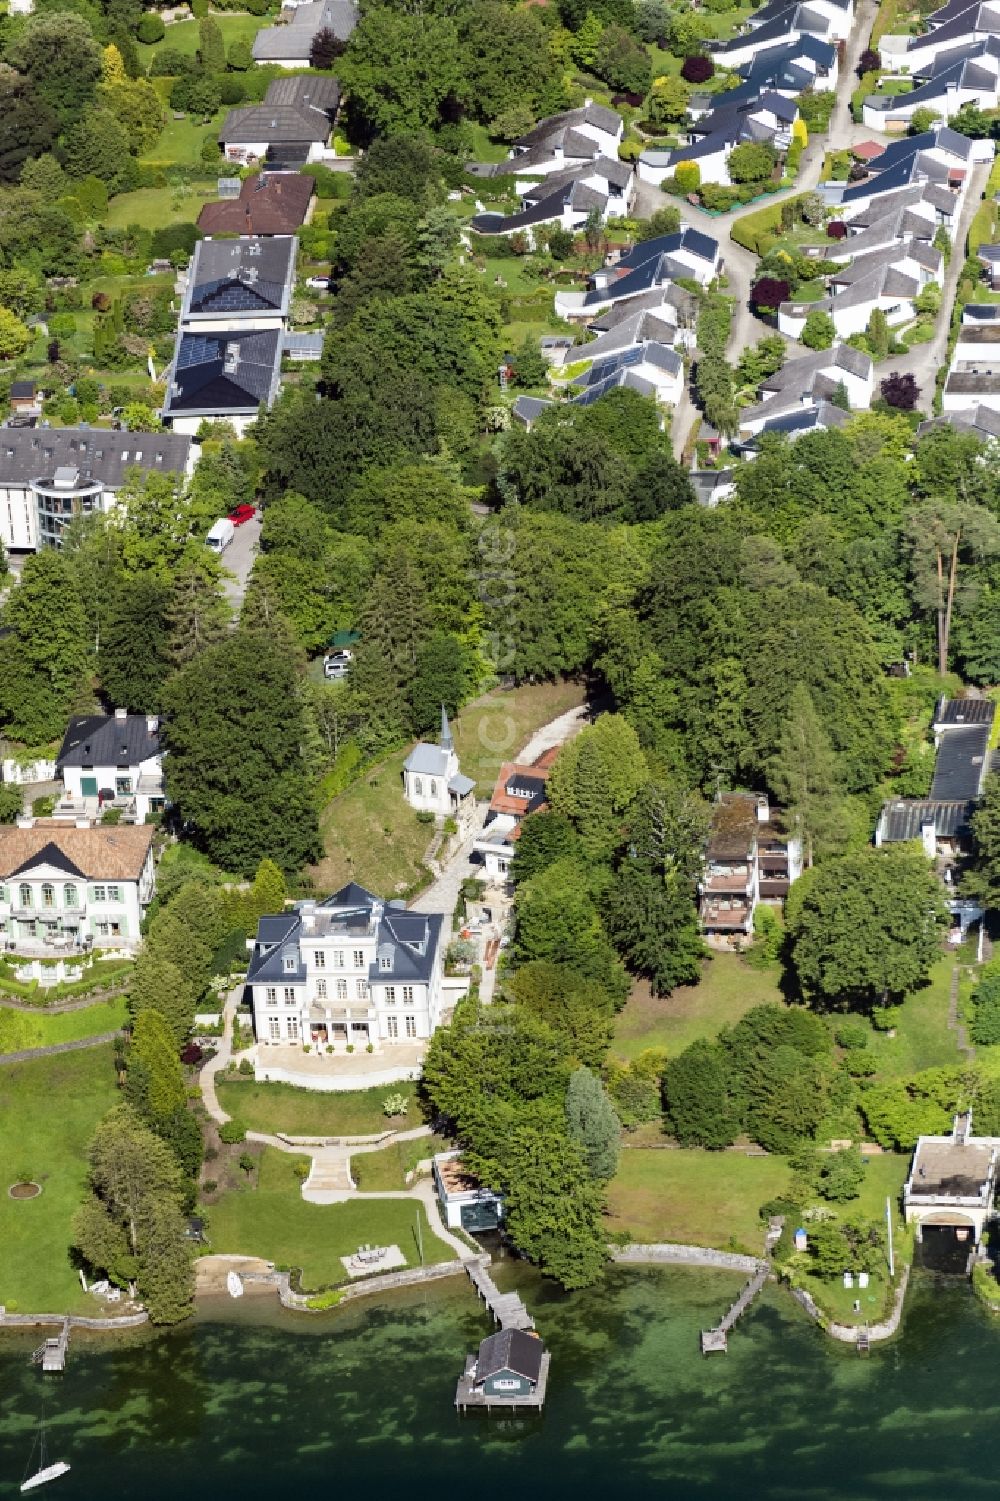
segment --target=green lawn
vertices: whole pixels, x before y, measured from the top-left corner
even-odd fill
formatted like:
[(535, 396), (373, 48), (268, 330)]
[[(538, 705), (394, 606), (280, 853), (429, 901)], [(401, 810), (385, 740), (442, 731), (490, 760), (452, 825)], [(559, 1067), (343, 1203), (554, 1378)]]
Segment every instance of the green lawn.
[(362, 1243), (399, 1246), (409, 1266), (420, 1265), (420, 1236), (425, 1264), (452, 1259), (453, 1252), (435, 1235), (420, 1201), (363, 1199), (337, 1205), (317, 1206), (301, 1198), (301, 1183), (294, 1166), (307, 1160), (265, 1148), (260, 1160), (257, 1182), (227, 1194), (207, 1212), (211, 1252), (254, 1255), (274, 1261), (279, 1267), (300, 1268), (303, 1287), (312, 1290), (348, 1280), (340, 1257), (354, 1253)]
[(618, 1172), (608, 1187), (606, 1224), (609, 1231), (629, 1230), (637, 1243), (675, 1242), (727, 1249), (733, 1243), (755, 1255), (763, 1249), (764, 1228), (758, 1214), (761, 1204), (785, 1192), (792, 1173), (785, 1159), (778, 1157), (748, 1157), (738, 1152), (708, 1152), (695, 1149), (625, 1149), (621, 1153)]
[[(175, 50), (193, 58), (199, 47), (199, 22), (192, 19), (167, 25), (164, 40), (152, 45), (136, 43), (136, 50), (143, 68), (147, 71), (154, 56), (163, 49)], [(227, 51), (232, 42), (239, 39), (244, 39), (251, 43), (259, 30), (275, 23), (275, 16), (258, 17), (238, 14), (214, 13), (211, 18), (219, 24)]]
[(194, 165), (201, 162), (201, 149), (207, 136), (216, 137), (228, 111), (223, 108), (208, 121), (187, 116), (180, 120), (169, 118), (163, 131), (149, 152), (140, 159), (145, 163), (167, 167), (176, 164)]
[(616, 1021), (613, 1052), (622, 1058), (632, 1059), (647, 1048), (660, 1048), (675, 1056), (697, 1038), (715, 1036), (724, 1025), (734, 1023), (756, 1004), (783, 1000), (777, 985), (779, 973), (776, 968), (760, 971), (751, 968), (737, 955), (719, 954), (704, 963), (702, 980), (694, 987), (679, 987), (668, 998), (653, 997), (646, 982), (635, 982), (629, 1000)]
[[(367, 1090), (323, 1093), (280, 1083), (240, 1082), (218, 1078), (217, 1091), (221, 1107), (246, 1129), (272, 1134), (281, 1133), (299, 1136), (371, 1135), (394, 1128), (404, 1130), (421, 1124), (421, 1116), (416, 1099), (416, 1085), (406, 1082)], [(383, 1112), (383, 1102), (390, 1094), (401, 1094), (408, 1103), (408, 1114), (390, 1119)]]
[(351, 1158), (351, 1175), (359, 1189), (366, 1193), (374, 1193), (401, 1190), (407, 1187), (406, 1174), (413, 1171), (419, 1162), (430, 1158), (450, 1145), (446, 1139), (437, 1135), (431, 1135), (392, 1144), (376, 1152), (357, 1154)]
[[(320, 818), (326, 854), (310, 872), (317, 889), (331, 892), (353, 879), (384, 897), (400, 895), (421, 877), (421, 863), (434, 834), (433, 826), (421, 823), (402, 795), (402, 769), (409, 747), (372, 768), (328, 804)], [(453, 731), (463, 773), (475, 779), (479, 796), (490, 796), (501, 763), (514, 757), (540, 727), (583, 701), (583, 687), (571, 681), (523, 686), (513, 690), (490, 693), (465, 707), (455, 719)]]
[(216, 197), (217, 176), (207, 176), (203, 185), (178, 187), (170, 189), (143, 189), (119, 195), (111, 200), (104, 222), (110, 228), (123, 228), (134, 223), (153, 230), (180, 222), (195, 222), (205, 202)]
[(877, 1065), (879, 1078), (896, 1078), (930, 1067), (958, 1065), (961, 1061), (955, 1034), (948, 1029), (947, 1021), (951, 976), (954, 960), (952, 955), (942, 955), (934, 966), (929, 986), (910, 995), (903, 1004), (895, 1039), (884, 1033), (875, 1033), (869, 1045)]
[(571, 681), (523, 685), (513, 690), (492, 692), (464, 707), (454, 725), (454, 737), (462, 772), (475, 780), (478, 796), (491, 796), (501, 763), (514, 758), (542, 726), (584, 702), (585, 695), (582, 685)]
[[(842, 1220), (859, 1218), (885, 1226), (886, 1198), (890, 1201), (892, 1211), (894, 1250), (897, 1268), (912, 1258), (912, 1234), (903, 1223), (900, 1204), (901, 1192), (909, 1167), (909, 1154), (886, 1154), (867, 1158), (865, 1175), (859, 1197), (841, 1205), (824, 1204), (824, 1208), (831, 1210)], [(876, 1322), (888, 1311), (891, 1294), (886, 1265), (884, 1271), (872, 1275), (868, 1289), (845, 1289), (841, 1277), (830, 1278), (807, 1275), (800, 1280), (825, 1310), (835, 1318), (846, 1323)], [(861, 1302), (860, 1312), (854, 1310), (854, 1301)]]
[(396, 896), (410, 888), (420, 877), (423, 858), (434, 835), (433, 825), (419, 823), (415, 812), (403, 799), (402, 766), (408, 752), (401, 751), (367, 772), (330, 803), (322, 813), (320, 822), (325, 854), (310, 873), (318, 890), (333, 892), (352, 879), (386, 898)]
[[(94, 1300), (83, 1295), (76, 1272), (68, 1260), (72, 1216), (83, 1198), (86, 1184), (86, 1151), (98, 1121), (117, 1099), (110, 1046), (0, 1068), (0, 1187), (0, 1301), (11, 1311), (36, 1312), (93, 1311)], [(11, 1201), (6, 1190), (22, 1174), (42, 1184), (43, 1194), (30, 1201)]]
[(0, 1054), (72, 1041), (113, 1031), (121, 1027), (126, 1020), (127, 1008), (124, 996), (78, 1010), (52, 1015), (39, 1011), (38, 1015), (0, 1007)]

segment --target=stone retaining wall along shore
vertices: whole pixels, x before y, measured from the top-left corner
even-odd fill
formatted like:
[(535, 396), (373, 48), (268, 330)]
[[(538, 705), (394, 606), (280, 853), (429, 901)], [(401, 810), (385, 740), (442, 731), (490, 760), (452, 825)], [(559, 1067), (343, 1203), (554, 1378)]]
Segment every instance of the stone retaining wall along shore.
[[(457, 1260), (377, 1275), (353, 1282), (336, 1290), (340, 1293), (339, 1304), (365, 1296), (421, 1284), (464, 1271), (464, 1261)], [(291, 1289), (289, 1272), (241, 1272), (234, 1267), (244, 1284), (270, 1285), (276, 1288), (282, 1306), (297, 1311), (313, 1312), (322, 1311), (310, 1307), (311, 1300), (322, 1295), (319, 1291), (308, 1294), (298, 1293)]]
[[(149, 1321), (149, 1314), (144, 1311), (136, 1314), (105, 1318), (84, 1316), (68, 1316), (69, 1327), (111, 1332), (122, 1329), (140, 1327)], [(11, 1314), (0, 1304), (0, 1327), (41, 1327), (54, 1326), (61, 1329), (67, 1321), (67, 1316), (58, 1314)]]
[(722, 1251), (711, 1248), (672, 1243), (634, 1244), (609, 1248), (612, 1260), (619, 1264), (646, 1265), (686, 1265), (738, 1271), (752, 1274), (762, 1266), (763, 1259), (749, 1255)]
[[(843, 1343), (857, 1344), (863, 1326), (845, 1325), (827, 1319), (808, 1292), (800, 1288), (792, 1288), (792, 1295), (804, 1310), (832, 1337)], [(896, 1290), (891, 1311), (887, 1319), (879, 1323), (866, 1326), (869, 1343), (889, 1339), (898, 1331), (909, 1277), (910, 1269), (908, 1265), (903, 1268)]]

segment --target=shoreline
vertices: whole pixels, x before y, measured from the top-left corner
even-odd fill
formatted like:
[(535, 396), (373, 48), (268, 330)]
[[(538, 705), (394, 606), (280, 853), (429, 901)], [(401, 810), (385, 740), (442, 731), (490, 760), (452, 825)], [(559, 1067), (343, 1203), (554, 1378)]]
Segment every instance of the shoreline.
[[(227, 1292), (227, 1276), (234, 1270), (240, 1277), (244, 1293), (256, 1303), (276, 1292), (278, 1306), (290, 1313), (326, 1314), (347, 1304), (444, 1280), (467, 1271), (465, 1261), (456, 1260), (381, 1274), (332, 1290), (338, 1296), (324, 1303), (331, 1290), (297, 1294), (291, 1287), (291, 1272), (281, 1271), (263, 1258), (233, 1253), (218, 1253), (199, 1258), (195, 1265), (195, 1308), (191, 1319), (197, 1319), (200, 1305), (210, 1303), (220, 1307), (223, 1296), (238, 1304)], [(609, 1247), (609, 1265), (628, 1269), (684, 1267), (752, 1275), (770, 1262), (767, 1258), (678, 1243), (659, 1243)], [(869, 1344), (883, 1342), (895, 1336), (900, 1327), (911, 1268), (908, 1264), (902, 1270), (887, 1317), (872, 1326), (842, 1325), (825, 1314), (806, 1290), (787, 1284), (771, 1269), (770, 1281), (786, 1286), (796, 1304), (823, 1333), (839, 1344), (859, 1346), (865, 1333)], [(114, 1318), (89, 1317), (82, 1315), (8, 1313), (0, 1304), (0, 1333), (68, 1325), (73, 1329), (109, 1334), (129, 1332), (139, 1328), (155, 1329), (146, 1312)]]

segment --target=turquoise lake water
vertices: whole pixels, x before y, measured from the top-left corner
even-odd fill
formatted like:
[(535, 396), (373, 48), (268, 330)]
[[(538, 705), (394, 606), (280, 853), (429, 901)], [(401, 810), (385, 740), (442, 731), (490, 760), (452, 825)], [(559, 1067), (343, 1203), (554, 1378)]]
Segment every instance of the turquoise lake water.
[(205, 1307), (196, 1322), (171, 1334), (96, 1344), (74, 1336), (65, 1375), (45, 1378), (27, 1362), (38, 1336), (0, 1341), (0, 1497), (17, 1494), (42, 1406), (48, 1418), (50, 1457), (70, 1460), (72, 1472), (41, 1492), (48, 1501), (118, 1498), (255, 1501), (267, 1497), (361, 1497), (365, 1501), (485, 1494), (525, 1501), (543, 1497), (780, 1498), (867, 1501), (994, 1497), (1000, 1493), (1000, 1322), (978, 1307), (964, 1281), (918, 1274), (911, 1284), (902, 1336), (865, 1359), (835, 1346), (810, 1324), (782, 1289), (771, 1287), (731, 1337), (729, 1355), (705, 1359), (698, 1351), (699, 1328), (716, 1321), (741, 1279), (720, 1272), (612, 1270), (602, 1288), (564, 1297), (521, 1266), (498, 1279), (519, 1287), (553, 1353), (549, 1403), (540, 1418), (457, 1417), (452, 1398), (465, 1355), (489, 1329), (483, 1309), (463, 1278), (306, 1320), (257, 1297)]

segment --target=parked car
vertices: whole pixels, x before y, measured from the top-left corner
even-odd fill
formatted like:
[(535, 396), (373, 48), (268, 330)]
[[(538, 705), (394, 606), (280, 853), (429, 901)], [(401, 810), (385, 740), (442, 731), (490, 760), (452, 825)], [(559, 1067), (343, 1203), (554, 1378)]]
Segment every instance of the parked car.
[(227, 517), (214, 522), (205, 539), (208, 547), (215, 552), (220, 554), (232, 542), (235, 532), (234, 523)]
[(256, 508), (250, 504), (245, 503), (239, 505), (229, 514), (228, 518), (236, 528), (248, 522), (256, 517)]
[(342, 680), (348, 676), (353, 658), (353, 653), (348, 650), (338, 650), (325, 655), (323, 661), (323, 672), (326, 679), (331, 681)]

